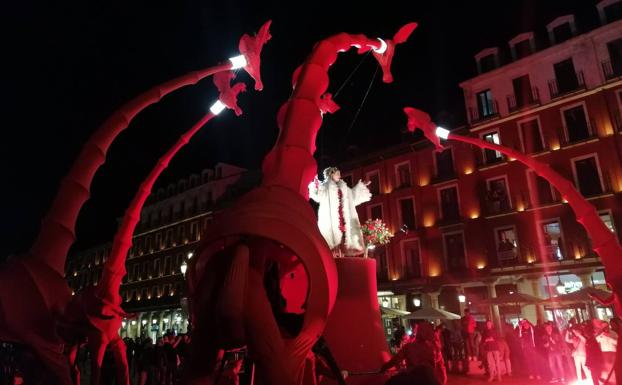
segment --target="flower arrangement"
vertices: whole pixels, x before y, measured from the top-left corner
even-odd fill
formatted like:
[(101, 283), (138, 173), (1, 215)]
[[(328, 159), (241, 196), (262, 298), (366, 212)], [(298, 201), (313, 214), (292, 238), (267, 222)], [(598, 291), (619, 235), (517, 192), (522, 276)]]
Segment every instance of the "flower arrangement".
[(373, 249), (377, 245), (385, 245), (390, 242), (393, 235), (388, 229), (385, 223), (380, 219), (368, 219), (361, 227), (361, 231), (362, 231), (366, 248), (365, 249), (365, 256), (366, 258), (368, 249)]

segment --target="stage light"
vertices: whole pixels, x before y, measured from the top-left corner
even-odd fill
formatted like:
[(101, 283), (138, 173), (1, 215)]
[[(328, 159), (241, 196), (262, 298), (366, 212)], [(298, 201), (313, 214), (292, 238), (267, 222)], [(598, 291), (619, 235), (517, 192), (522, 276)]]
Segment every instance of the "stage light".
[(229, 61), (230, 61), (232, 65), (231, 70), (242, 68), (246, 66), (247, 65), (247, 61), (244, 55), (240, 55), (230, 58)]
[(450, 132), (450, 131), (442, 127), (438, 126), (436, 129), (435, 134), (439, 137), (443, 139), (447, 139)]
[(387, 44), (383, 39), (379, 38), (378, 39), (381, 44), (379, 48), (373, 48), (373, 51), (379, 54), (383, 54), (387, 49), (388, 45)]
[(217, 100), (210, 108), (210, 112), (215, 115), (217, 115), (223, 111), (226, 107), (224, 103), (223, 103), (219, 100)]

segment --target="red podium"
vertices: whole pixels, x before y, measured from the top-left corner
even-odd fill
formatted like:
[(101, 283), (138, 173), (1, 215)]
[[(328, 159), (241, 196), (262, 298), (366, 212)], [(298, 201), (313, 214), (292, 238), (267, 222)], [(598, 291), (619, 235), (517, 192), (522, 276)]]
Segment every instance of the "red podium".
[[(389, 349), (386, 342), (377, 299), (376, 268), (376, 261), (371, 258), (351, 257), (335, 258), (339, 282), (336, 302), (326, 324), (324, 335), (331, 352), (341, 369), (353, 373), (347, 380), (347, 384), (362, 385), (383, 385), (387, 378), (380, 374), (362, 374), (378, 371), (383, 363), (387, 361), (390, 357)], [(323, 384), (334, 384), (333, 380), (324, 380)]]

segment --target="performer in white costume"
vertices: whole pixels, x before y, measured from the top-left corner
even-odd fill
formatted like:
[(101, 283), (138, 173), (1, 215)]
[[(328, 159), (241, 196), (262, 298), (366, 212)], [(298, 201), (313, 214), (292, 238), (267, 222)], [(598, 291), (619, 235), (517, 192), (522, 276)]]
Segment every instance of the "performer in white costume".
[(319, 229), (335, 256), (351, 256), (362, 254), (364, 250), (364, 243), (357, 212), (355, 206), (370, 200), (372, 195), (367, 187), (370, 182), (359, 181), (353, 188), (349, 188), (341, 178), (340, 172), (335, 166), (324, 169), (324, 180), (320, 182), (317, 177), (308, 185), (310, 198), (319, 203), (318, 220)]

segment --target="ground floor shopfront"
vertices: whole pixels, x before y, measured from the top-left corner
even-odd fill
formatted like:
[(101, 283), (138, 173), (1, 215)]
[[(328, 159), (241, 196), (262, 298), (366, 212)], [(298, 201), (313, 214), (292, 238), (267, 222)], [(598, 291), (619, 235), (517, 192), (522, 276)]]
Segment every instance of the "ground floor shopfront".
[(145, 338), (150, 337), (154, 342), (160, 337), (170, 332), (177, 334), (187, 333), (189, 329), (188, 313), (181, 308), (172, 308), (163, 310), (151, 311), (147, 311), (131, 314), (131, 316), (123, 320), (120, 332), (121, 337), (137, 338), (138, 337)]
[[(575, 260), (550, 263), (534, 264), (509, 268), (490, 269), (474, 279), (450, 280), (453, 282), (417, 282), (411, 285), (399, 282), (379, 283), (378, 302), (381, 307), (413, 312), (424, 307), (432, 307), (463, 315), (465, 309), (469, 308), (477, 321), (493, 320), (499, 327), (505, 323), (517, 324), (520, 319), (527, 319), (534, 324), (540, 321), (554, 321), (562, 326), (574, 319), (579, 322), (594, 318), (608, 320), (614, 316), (613, 309), (602, 306), (594, 301), (585, 301), (565, 304), (509, 304), (505, 306), (492, 306), (485, 303), (487, 299), (509, 294), (516, 292), (530, 295), (544, 300), (580, 290), (585, 287), (591, 287), (607, 290), (604, 269), (597, 258), (586, 258), (579, 261)], [(396, 316), (384, 313), (383, 318), (387, 338), (391, 338), (391, 329), (395, 330)], [(401, 322), (404, 326), (409, 327), (408, 322)]]

